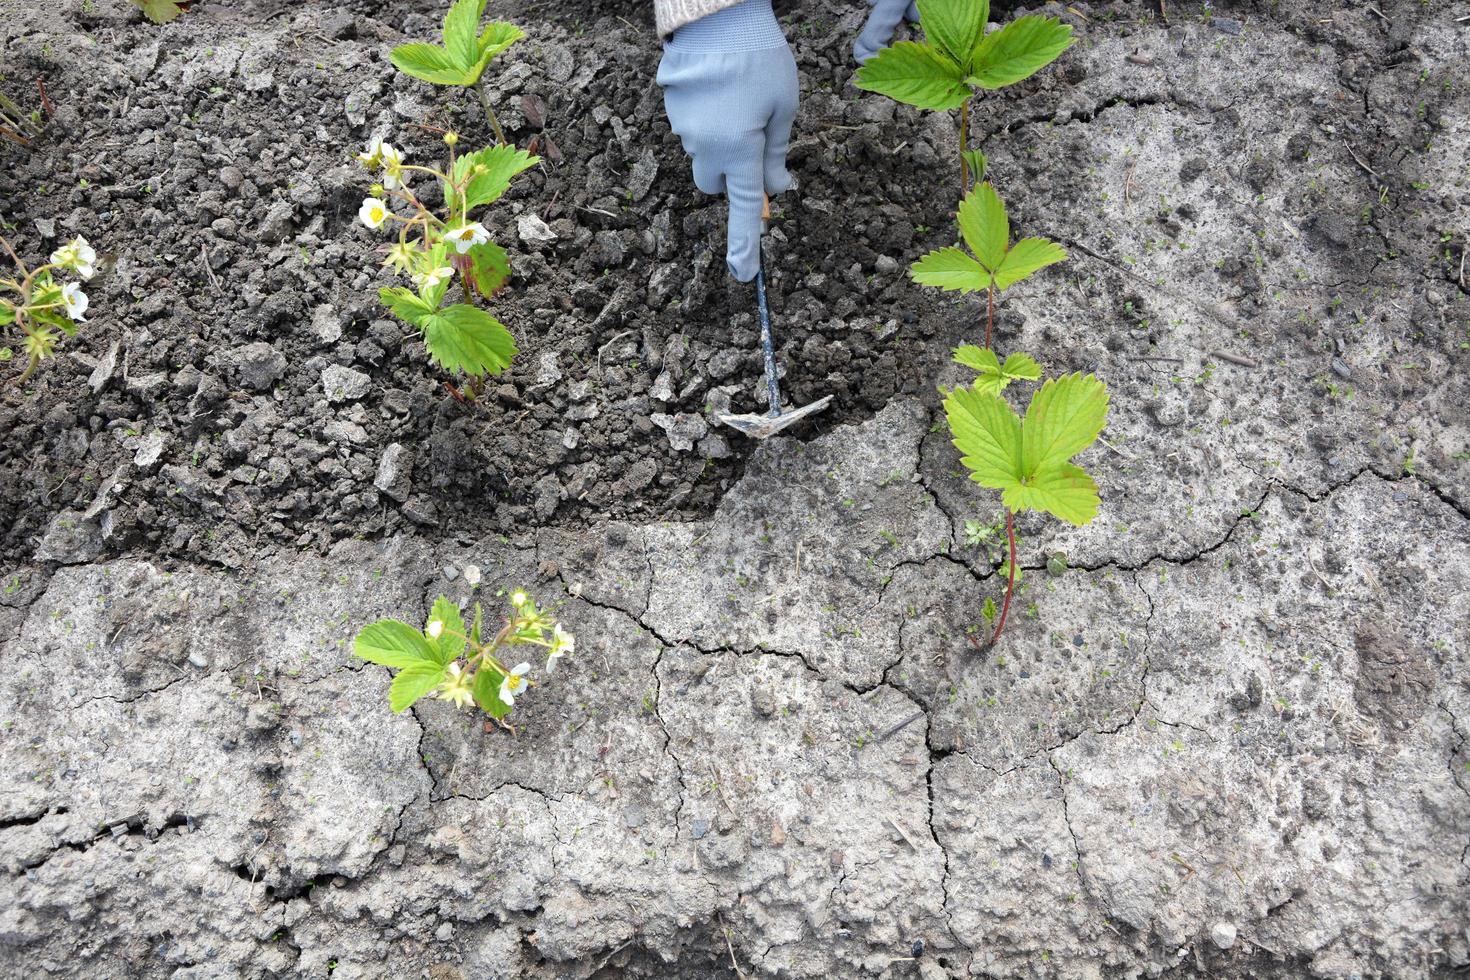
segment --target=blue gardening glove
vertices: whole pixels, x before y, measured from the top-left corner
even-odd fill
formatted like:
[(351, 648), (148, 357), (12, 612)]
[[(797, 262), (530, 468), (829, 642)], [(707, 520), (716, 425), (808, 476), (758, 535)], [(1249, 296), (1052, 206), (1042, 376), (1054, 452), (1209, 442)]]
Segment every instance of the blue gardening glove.
[(906, 0), (866, 0), (873, 8), (853, 48), (854, 57), (860, 64), (864, 63), (889, 44), (898, 25), (904, 19), (917, 23), (919, 19), (916, 3)]
[(693, 160), (693, 178), (700, 191), (710, 194), (726, 193), (728, 205), (727, 261), (730, 273), (741, 282), (751, 281), (757, 273), (765, 196), (778, 194), (795, 186), (786, 166), (791, 130), (799, 104), (799, 88), (796, 62), (772, 10), (772, 0), (745, 0), (678, 29), (666, 44), (656, 81), (664, 89), (665, 105), (672, 128)]

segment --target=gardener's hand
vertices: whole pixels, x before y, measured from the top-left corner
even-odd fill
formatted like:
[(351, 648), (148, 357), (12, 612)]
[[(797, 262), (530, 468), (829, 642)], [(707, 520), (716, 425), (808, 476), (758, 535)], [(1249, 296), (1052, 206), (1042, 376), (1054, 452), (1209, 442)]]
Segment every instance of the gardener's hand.
[(656, 80), (664, 90), (666, 109), (672, 128), (693, 160), (693, 178), (701, 192), (728, 195), (727, 261), (730, 273), (742, 283), (754, 279), (758, 268), (764, 196), (783, 192), (795, 186), (785, 164), (791, 130), (800, 98), (796, 62), (773, 13), (771, 0), (745, 0), (678, 29), (666, 45)]
[(912, 0), (866, 0), (873, 8), (861, 33), (854, 44), (853, 51), (854, 57), (860, 64), (864, 63), (889, 44), (899, 23), (906, 18), (911, 22), (917, 22), (919, 17), (916, 5)]

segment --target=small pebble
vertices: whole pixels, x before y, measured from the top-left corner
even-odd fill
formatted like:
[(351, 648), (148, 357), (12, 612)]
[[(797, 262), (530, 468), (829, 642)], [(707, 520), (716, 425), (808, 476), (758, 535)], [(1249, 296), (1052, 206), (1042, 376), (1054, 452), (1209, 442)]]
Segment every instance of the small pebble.
[(1221, 950), (1227, 950), (1233, 947), (1237, 938), (1237, 928), (1233, 923), (1225, 922), (1218, 922), (1210, 927), (1210, 936), (1213, 943)]
[(1351, 368), (1343, 361), (1339, 358), (1333, 357), (1331, 364), (1331, 368), (1334, 374), (1345, 380), (1350, 380), (1352, 376)]

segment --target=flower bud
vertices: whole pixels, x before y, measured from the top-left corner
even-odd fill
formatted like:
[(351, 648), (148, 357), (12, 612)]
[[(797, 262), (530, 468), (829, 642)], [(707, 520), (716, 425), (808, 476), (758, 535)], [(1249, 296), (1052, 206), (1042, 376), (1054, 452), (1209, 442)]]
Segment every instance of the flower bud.
[(458, 143), (459, 138), (457, 133), (451, 131), (444, 134), (443, 140), (448, 146), (453, 147)]

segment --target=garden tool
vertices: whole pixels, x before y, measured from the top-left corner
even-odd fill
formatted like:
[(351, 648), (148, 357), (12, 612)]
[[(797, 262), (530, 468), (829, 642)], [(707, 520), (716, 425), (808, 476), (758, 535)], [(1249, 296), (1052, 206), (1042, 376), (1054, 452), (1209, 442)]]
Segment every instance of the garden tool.
[(767, 387), (770, 407), (766, 414), (718, 414), (716, 420), (752, 438), (765, 440), (801, 420), (825, 409), (833, 398), (829, 395), (805, 406), (782, 410), (764, 268), (764, 234), (770, 215), (768, 199), (763, 216), (760, 258), (755, 282)]

